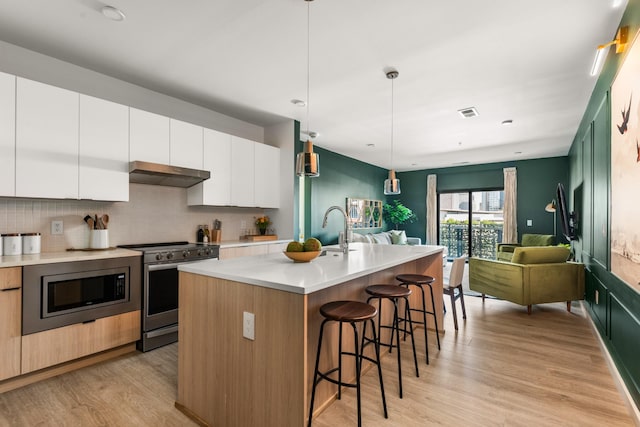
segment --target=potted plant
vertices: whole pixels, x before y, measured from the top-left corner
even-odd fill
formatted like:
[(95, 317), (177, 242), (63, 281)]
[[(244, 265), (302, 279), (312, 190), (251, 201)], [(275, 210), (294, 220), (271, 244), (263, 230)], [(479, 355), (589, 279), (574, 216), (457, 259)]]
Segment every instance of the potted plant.
[(266, 231), (268, 227), (271, 223), (269, 217), (265, 215), (256, 219), (255, 224), (257, 227), (261, 235), (265, 235)]
[(386, 222), (394, 224), (396, 230), (399, 224), (411, 223), (417, 220), (417, 216), (412, 212), (412, 210), (403, 205), (399, 200), (395, 200), (391, 203), (386, 203), (383, 207), (383, 218)]

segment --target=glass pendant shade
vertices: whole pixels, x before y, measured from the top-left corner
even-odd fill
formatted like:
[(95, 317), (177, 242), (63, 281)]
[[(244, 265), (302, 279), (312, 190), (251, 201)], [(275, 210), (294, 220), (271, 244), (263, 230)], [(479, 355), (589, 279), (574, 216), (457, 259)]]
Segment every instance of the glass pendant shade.
[(399, 179), (397, 179), (394, 170), (390, 170), (388, 178), (384, 182), (384, 195), (396, 195), (401, 194), (400, 183)]
[(319, 155), (313, 152), (313, 143), (308, 139), (305, 144), (305, 150), (297, 154), (296, 161), (296, 176), (319, 177)]

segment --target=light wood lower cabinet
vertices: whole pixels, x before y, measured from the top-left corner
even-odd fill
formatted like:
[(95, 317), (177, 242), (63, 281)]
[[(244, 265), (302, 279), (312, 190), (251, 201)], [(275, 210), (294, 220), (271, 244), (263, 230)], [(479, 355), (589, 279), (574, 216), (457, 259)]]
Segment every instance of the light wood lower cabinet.
[(2, 380), (16, 376), (20, 374), (21, 348), (21, 267), (0, 269), (0, 380)]
[(22, 374), (30, 372), (127, 344), (136, 341), (140, 338), (140, 323), (141, 315), (140, 311), (135, 311), (99, 319), (93, 322), (73, 325), (28, 335), (22, 336)]

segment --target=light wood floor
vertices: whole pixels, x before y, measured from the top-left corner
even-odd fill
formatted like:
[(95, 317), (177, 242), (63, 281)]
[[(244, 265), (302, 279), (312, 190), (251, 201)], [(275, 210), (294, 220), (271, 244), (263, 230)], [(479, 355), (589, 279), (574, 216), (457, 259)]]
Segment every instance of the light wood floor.
[[(383, 358), (383, 369), (390, 419), (383, 419), (376, 374), (372, 369), (363, 379), (363, 425), (368, 426), (425, 426), (429, 425), (518, 426), (630, 426), (634, 424), (613, 381), (595, 338), (579, 306), (574, 303), (574, 313), (567, 313), (563, 303), (534, 306), (533, 314), (528, 316), (524, 307), (493, 299), (482, 302), (479, 298), (467, 297), (468, 318), (455, 334), (450, 312), (445, 317), (447, 332), (442, 341), (442, 349), (438, 352), (431, 333), (430, 347), (431, 365), (425, 366), (423, 354), (424, 342), (417, 333), (421, 377), (416, 379), (410, 363), (408, 341), (404, 344), (404, 399), (398, 399), (395, 355)], [(0, 426), (189, 426), (196, 425), (174, 408), (177, 377), (177, 345), (173, 344), (144, 354), (135, 353), (98, 365), (67, 374), (0, 395)], [(356, 425), (355, 394), (353, 390), (346, 390), (341, 401), (337, 401), (314, 420), (314, 427), (330, 427)]]

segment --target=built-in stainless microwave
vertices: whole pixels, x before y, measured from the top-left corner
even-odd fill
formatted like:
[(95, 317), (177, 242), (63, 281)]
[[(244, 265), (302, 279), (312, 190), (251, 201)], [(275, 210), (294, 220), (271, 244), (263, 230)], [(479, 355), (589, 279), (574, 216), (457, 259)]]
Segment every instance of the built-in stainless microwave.
[(140, 257), (123, 257), (86, 261), (36, 265), (23, 267), (23, 335), (77, 323), (89, 322), (99, 318), (136, 310), (140, 308)]

